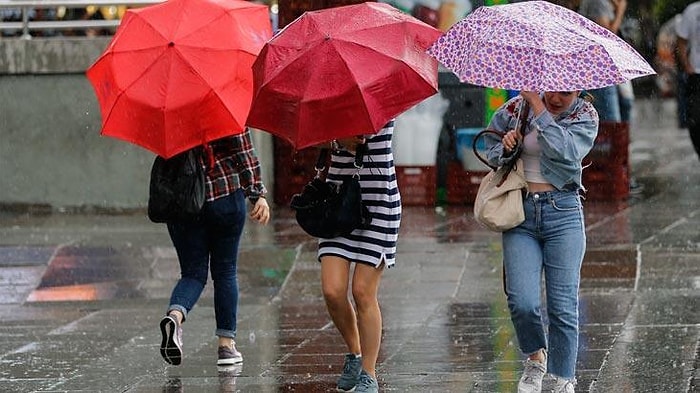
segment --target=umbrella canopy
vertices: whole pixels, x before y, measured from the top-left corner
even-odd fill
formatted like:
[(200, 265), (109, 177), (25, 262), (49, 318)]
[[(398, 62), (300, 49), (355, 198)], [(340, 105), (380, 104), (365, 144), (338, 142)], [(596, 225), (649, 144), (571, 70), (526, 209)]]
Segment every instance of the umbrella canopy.
[(272, 35), (268, 7), (241, 0), (170, 0), (159, 4), (127, 11), (113, 39), (105, 51), (87, 71), (87, 76), (94, 88), (99, 102), (102, 118), (102, 134), (128, 141), (146, 148), (163, 157), (168, 158), (192, 147), (225, 136), (242, 132), (252, 99), (253, 80), (251, 67), (262, 46)]
[(305, 13), (283, 29), (265, 45), (253, 66), (255, 94), (247, 125), (270, 132), (283, 138), (299, 149), (333, 139), (376, 132), (391, 119), (426, 98), (437, 92), (437, 62), (424, 52), (440, 35), (440, 31), (386, 4), (369, 2), (364, 4), (346, 6)]
[(457, 75), (462, 82), (488, 87), (535, 91), (568, 91), (599, 88), (617, 84), (639, 77), (656, 73), (645, 59), (627, 43), (605, 28), (567, 8), (544, 1), (528, 1), (496, 6), (482, 6), (454, 25), (429, 49), (428, 53)]

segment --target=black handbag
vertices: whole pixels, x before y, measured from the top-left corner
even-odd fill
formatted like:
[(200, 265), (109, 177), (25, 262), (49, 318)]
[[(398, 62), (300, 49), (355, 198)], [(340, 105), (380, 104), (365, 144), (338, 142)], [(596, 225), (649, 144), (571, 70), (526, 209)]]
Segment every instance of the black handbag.
[(197, 217), (205, 202), (205, 173), (202, 165), (203, 147), (196, 147), (168, 159), (158, 156), (154, 160), (151, 171), (148, 206), (148, 216), (151, 221), (159, 223), (182, 220), (191, 220)]
[(348, 235), (355, 229), (368, 229), (372, 220), (371, 214), (362, 200), (362, 192), (359, 180), (359, 171), (362, 167), (365, 145), (360, 145), (356, 151), (355, 162), (357, 173), (344, 179), (340, 185), (333, 182), (326, 182), (322, 177), (326, 162), (328, 149), (324, 149), (320, 151), (316, 167), (316, 176), (309, 183), (305, 185), (301, 193), (293, 196), (290, 203), (291, 208), (295, 210), (297, 222), (305, 232), (312, 236), (320, 238), (331, 238)]

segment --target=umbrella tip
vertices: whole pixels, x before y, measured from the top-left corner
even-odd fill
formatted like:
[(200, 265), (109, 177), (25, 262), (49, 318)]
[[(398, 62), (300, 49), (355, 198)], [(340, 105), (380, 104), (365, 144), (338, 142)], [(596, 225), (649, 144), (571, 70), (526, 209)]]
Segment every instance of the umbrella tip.
[(173, 42), (169, 42), (168, 46), (171, 47), (172, 47), (176, 44)]

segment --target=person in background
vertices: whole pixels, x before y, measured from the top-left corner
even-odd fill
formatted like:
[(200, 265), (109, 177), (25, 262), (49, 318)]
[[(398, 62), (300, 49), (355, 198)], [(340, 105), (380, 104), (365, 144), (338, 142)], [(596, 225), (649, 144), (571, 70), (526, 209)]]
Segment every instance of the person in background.
[(686, 75), (685, 95), (686, 111), (686, 121), (692, 143), (699, 158), (700, 158), (700, 1), (696, 1), (686, 7), (679, 22), (676, 26), (677, 40), (677, 52), (682, 70)]
[[(619, 85), (590, 90), (588, 91), (594, 98), (593, 104), (599, 115), (600, 121), (621, 122), (630, 123), (632, 119), (632, 113), (634, 101), (634, 93), (631, 80)], [(617, 35), (621, 35), (620, 30), (627, 7), (627, 0), (580, 0), (579, 13)], [(635, 178), (630, 176), (629, 181), (629, 192), (634, 195), (643, 192), (643, 187)]]
[[(382, 334), (382, 318), (377, 296), (383, 271), (395, 265), (396, 248), (402, 208), (393, 160), (392, 143), (394, 121), (390, 121), (375, 135), (341, 139), (332, 143), (331, 163), (326, 180), (341, 183), (344, 177), (353, 176), (357, 170), (354, 166), (355, 153), (361, 144), (364, 152), (363, 165), (359, 173), (363, 200), (373, 217), (370, 228), (354, 230), (350, 235), (328, 239), (319, 239), (318, 258), (321, 264), (321, 286), (327, 309), (334, 324), (340, 333), (348, 349), (345, 359), (342, 373), (337, 382), (337, 390), (347, 392), (353, 391), (357, 393), (378, 392), (378, 384), (376, 376), (376, 366)], [(352, 297), (356, 307), (356, 311), (347, 295), (350, 281)]]
[[(247, 216), (261, 224), (267, 224), (270, 218), (270, 210), (265, 198), (266, 188), (262, 182), (260, 164), (253, 146), (250, 132), (247, 128), (243, 133), (219, 139), (206, 145), (203, 165), (206, 175), (206, 201), (200, 213), (195, 219), (184, 221), (172, 221), (167, 223), (168, 232), (177, 253), (181, 275), (172, 292), (166, 314), (160, 321), (162, 337), (160, 352), (166, 362), (173, 365), (181, 364), (183, 356), (183, 345), (182, 326), (203, 291), (210, 271), (214, 287), (214, 303), (216, 323), (215, 334), (218, 338), (218, 366), (230, 366), (242, 363), (243, 359), (235, 344), (237, 321), (238, 291), (237, 270), (238, 247)], [(247, 215), (246, 198), (253, 206)]]
[[(504, 284), (507, 301), (520, 349), (525, 355), (524, 370), (518, 384), (518, 393), (538, 393), (542, 391), (542, 379), (548, 371), (555, 379), (555, 393), (573, 393), (575, 389), (575, 368), (577, 357), (579, 330), (579, 295), (580, 271), (586, 248), (585, 224), (580, 192), (582, 188), (582, 161), (592, 148), (598, 131), (598, 115), (591, 103), (580, 96), (579, 91), (546, 92), (541, 93), (522, 91), (520, 95), (508, 101), (495, 112), (488, 129), (505, 132), (503, 138), (489, 135), (485, 138), (488, 162), (495, 167), (510, 163), (517, 148), (522, 150), (521, 157), (528, 190), (523, 196), (525, 221), (518, 226), (502, 233)], [(515, 128), (524, 106), (529, 108), (529, 119), (522, 135)], [(544, 326), (542, 308), (546, 309), (549, 325)], [(543, 274), (546, 307), (542, 303), (542, 278)]]
[(656, 39), (656, 52), (654, 58), (654, 67), (657, 72), (656, 83), (659, 93), (662, 98), (672, 97), (676, 99), (677, 105), (676, 111), (678, 128), (687, 128), (686, 122), (685, 99), (685, 87), (687, 74), (685, 73), (678, 55), (676, 28), (681, 19), (681, 14), (679, 13), (663, 23), (659, 29)]
[[(624, 94), (620, 95), (618, 86), (610, 86), (598, 89), (593, 89), (588, 91), (594, 98), (593, 105), (598, 112), (601, 121), (621, 122), (630, 119), (631, 103), (629, 99), (631, 85), (623, 87)], [(578, 12), (582, 15), (593, 21), (617, 35), (619, 32), (627, 6), (627, 0), (581, 0)]]

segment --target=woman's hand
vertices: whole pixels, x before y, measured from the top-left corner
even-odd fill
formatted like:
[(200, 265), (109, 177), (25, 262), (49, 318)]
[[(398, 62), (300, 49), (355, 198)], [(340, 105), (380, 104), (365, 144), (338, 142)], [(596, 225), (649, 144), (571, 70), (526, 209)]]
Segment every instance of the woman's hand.
[(259, 197), (253, 208), (250, 213), (250, 218), (254, 220), (263, 225), (267, 224), (270, 218), (270, 209), (265, 198), (263, 197)]
[(514, 130), (510, 130), (503, 136), (502, 141), (506, 155), (509, 155), (517, 146), (522, 137), (518, 131)]
[(529, 105), (532, 112), (535, 116), (539, 115), (542, 111), (547, 110), (540, 94), (540, 93), (532, 91), (521, 91), (520, 94), (523, 98)]

